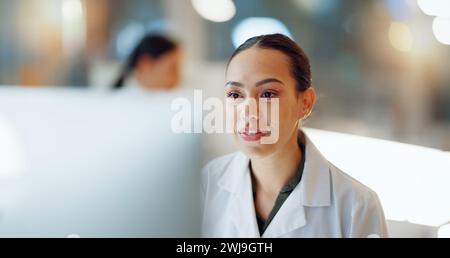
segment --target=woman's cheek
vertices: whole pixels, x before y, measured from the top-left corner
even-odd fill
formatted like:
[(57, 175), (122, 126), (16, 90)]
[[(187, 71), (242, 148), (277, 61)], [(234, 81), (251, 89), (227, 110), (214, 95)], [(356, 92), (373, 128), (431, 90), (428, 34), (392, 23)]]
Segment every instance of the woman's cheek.
[(235, 104), (229, 103), (231, 101), (228, 99), (226, 99), (225, 109), (223, 114), (224, 114), (225, 123), (224, 124), (224, 128), (227, 133), (232, 133), (236, 135), (237, 135), (239, 120), (239, 113)]

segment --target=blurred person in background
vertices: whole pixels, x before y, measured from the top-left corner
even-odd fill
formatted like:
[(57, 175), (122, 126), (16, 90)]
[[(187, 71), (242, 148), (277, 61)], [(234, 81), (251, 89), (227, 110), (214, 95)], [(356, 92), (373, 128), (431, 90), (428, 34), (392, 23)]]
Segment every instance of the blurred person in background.
[(182, 51), (179, 45), (175, 42), (163, 36), (157, 35), (148, 35), (143, 38), (130, 55), (121, 74), (112, 87), (116, 90), (122, 89), (136, 91), (164, 91), (176, 89), (180, 82), (181, 78)]

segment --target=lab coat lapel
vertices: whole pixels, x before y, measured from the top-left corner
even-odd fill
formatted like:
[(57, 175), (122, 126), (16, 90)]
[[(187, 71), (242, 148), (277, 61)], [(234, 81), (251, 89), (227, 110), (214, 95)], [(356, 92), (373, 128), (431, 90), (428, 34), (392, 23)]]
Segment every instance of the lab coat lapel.
[(302, 204), (302, 200), (301, 187), (296, 187), (275, 216), (263, 235), (263, 238), (274, 238), (279, 237), (285, 234), (293, 231), (306, 225), (305, 209)]
[(254, 201), (252, 192), (251, 183), (250, 173), (248, 173), (248, 178), (246, 177), (245, 181), (241, 183), (246, 184), (245, 189), (241, 189), (244, 190), (234, 194), (233, 209), (233, 217), (234, 224), (239, 232), (239, 237), (257, 238), (261, 236), (260, 235), (256, 219), (256, 214), (254, 206)]
[[(303, 132), (300, 132), (301, 141), (305, 143), (306, 148), (305, 159), (305, 166), (302, 180), (285, 202), (280, 209), (263, 235), (264, 238), (270, 238), (279, 237), (300, 228), (304, 227), (307, 223), (307, 219), (305, 211), (305, 207), (325, 207), (331, 205), (331, 176), (329, 170), (329, 165), (326, 159)], [(231, 219), (236, 227), (239, 237), (254, 238), (260, 237), (259, 231), (256, 218), (249, 165), (250, 160), (244, 154), (239, 153), (230, 166), (229, 173), (224, 174), (223, 178), (219, 182), (219, 186), (230, 193), (232, 200), (230, 205)]]
[(305, 143), (306, 148), (305, 159), (305, 163), (302, 180), (298, 186), (294, 190), (280, 209), (263, 235), (264, 238), (273, 238), (282, 236), (297, 229), (304, 227), (307, 223), (307, 219), (305, 213), (305, 207), (325, 207), (331, 205), (331, 182), (328, 162), (306, 135), (300, 131), (300, 141)]
[(256, 214), (254, 206), (253, 191), (252, 193), (251, 175), (249, 169), (249, 164), (250, 160), (243, 154), (239, 153), (229, 168), (229, 173), (226, 173), (223, 178), (219, 182), (219, 186), (231, 193), (230, 216), (233, 224), (238, 232), (237, 237), (252, 238), (256, 238), (260, 237), (259, 231), (256, 219)]

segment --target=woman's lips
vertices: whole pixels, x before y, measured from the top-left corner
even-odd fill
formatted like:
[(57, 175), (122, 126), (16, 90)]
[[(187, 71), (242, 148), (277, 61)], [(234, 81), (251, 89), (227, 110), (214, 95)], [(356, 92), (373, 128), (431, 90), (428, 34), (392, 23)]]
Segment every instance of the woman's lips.
[(243, 132), (239, 132), (239, 134), (244, 141), (252, 142), (259, 141), (260, 141), (262, 137), (270, 136), (270, 132), (263, 132), (259, 131), (252, 133), (247, 130)]

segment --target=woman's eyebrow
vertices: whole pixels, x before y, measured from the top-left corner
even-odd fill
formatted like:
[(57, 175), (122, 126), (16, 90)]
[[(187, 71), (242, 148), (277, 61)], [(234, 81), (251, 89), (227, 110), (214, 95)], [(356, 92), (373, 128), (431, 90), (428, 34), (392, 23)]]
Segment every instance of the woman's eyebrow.
[(275, 78), (267, 78), (269, 79), (265, 79), (260, 81), (255, 84), (257, 88), (258, 87), (268, 83), (279, 83), (283, 85), (285, 84), (281, 81)]
[[(283, 85), (285, 84), (281, 81), (275, 78), (269, 78), (260, 81), (255, 84), (257, 88), (258, 87), (268, 83), (278, 83)], [(233, 86), (240, 87), (244, 87), (244, 84), (239, 82), (234, 81), (230, 81), (225, 84), (225, 87)]]
[(233, 86), (240, 87), (244, 87), (244, 84), (240, 83), (241, 82), (230, 81), (226, 83), (225, 86), (226, 87)]

